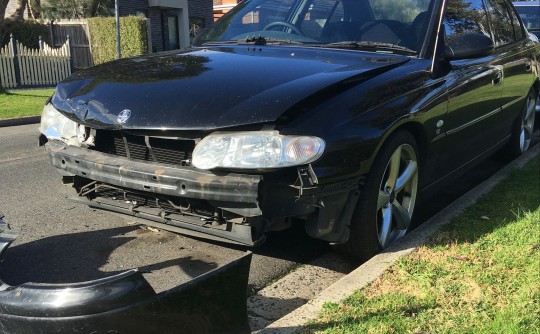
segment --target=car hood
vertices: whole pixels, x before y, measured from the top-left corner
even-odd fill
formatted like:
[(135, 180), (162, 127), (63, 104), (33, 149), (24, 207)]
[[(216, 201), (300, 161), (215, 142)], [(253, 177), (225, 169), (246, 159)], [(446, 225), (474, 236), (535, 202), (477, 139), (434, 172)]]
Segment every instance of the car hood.
[[(202, 49), (193, 49), (182, 52), (170, 52), (118, 60), (80, 71), (58, 85), (52, 99), (53, 105), (67, 116), (84, 124), (101, 128), (207, 130), (276, 121), (285, 111), (294, 110), (294, 106), (305, 99), (314, 98), (324, 89), (338, 93), (351, 86), (406, 62), (410, 58), (403, 56), (343, 50), (274, 46), (221, 46)], [(124, 120), (117, 116), (124, 110), (130, 111), (122, 113)]]

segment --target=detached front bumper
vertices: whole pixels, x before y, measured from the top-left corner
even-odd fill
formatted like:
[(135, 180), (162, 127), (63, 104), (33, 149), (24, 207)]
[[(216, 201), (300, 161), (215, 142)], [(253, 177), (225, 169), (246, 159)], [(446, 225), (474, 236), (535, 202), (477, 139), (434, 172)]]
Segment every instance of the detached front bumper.
[[(251, 257), (251, 252), (239, 259), (211, 271), (173, 289), (156, 294), (138, 270), (132, 270), (110, 277), (82, 283), (70, 284), (48, 284), (26, 283), (19, 286), (10, 286), (0, 281), (0, 333), (20, 334), (45, 333), (245, 333), (250, 333), (247, 314), (247, 287)], [(0, 214), (0, 260), (6, 248), (15, 240), (17, 234), (10, 230)]]

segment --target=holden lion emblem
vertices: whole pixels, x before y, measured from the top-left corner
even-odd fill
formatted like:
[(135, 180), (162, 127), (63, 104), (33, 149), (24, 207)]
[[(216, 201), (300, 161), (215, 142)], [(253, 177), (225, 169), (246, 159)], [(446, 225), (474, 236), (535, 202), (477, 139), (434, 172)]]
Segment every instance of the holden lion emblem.
[(131, 111), (129, 109), (125, 109), (119, 113), (117, 117), (117, 122), (121, 124), (122, 124), (126, 123), (128, 119), (129, 119), (131, 115)]

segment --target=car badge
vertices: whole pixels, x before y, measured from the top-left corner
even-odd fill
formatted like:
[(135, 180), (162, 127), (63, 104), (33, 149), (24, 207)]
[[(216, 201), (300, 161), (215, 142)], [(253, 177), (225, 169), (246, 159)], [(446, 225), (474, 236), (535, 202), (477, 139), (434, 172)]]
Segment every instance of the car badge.
[(117, 122), (121, 124), (123, 124), (127, 122), (127, 121), (131, 116), (131, 112), (129, 109), (125, 109), (119, 113), (117, 117)]

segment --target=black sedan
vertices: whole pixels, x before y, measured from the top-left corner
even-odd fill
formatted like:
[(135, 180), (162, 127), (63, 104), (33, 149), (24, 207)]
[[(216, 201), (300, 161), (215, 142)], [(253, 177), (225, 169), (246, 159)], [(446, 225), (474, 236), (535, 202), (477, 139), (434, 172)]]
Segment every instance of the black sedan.
[(119, 60), (80, 71), (60, 84), (42, 113), (41, 143), (45, 144), (51, 162), (75, 190), (74, 200), (91, 206), (135, 216), (180, 233), (252, 246), (264, 241), (265, 233), (303, 222), (309, 236), (327, 241), (349, 257), (366, 259), (403, 236), (409, 230), (418, 195), (500, 149), (511, 158), (525, 152), (530, 145), (540, 84), (539, 42), (528, 35), (510, 0), (245, 0), (197, 38), (192, 49)]

